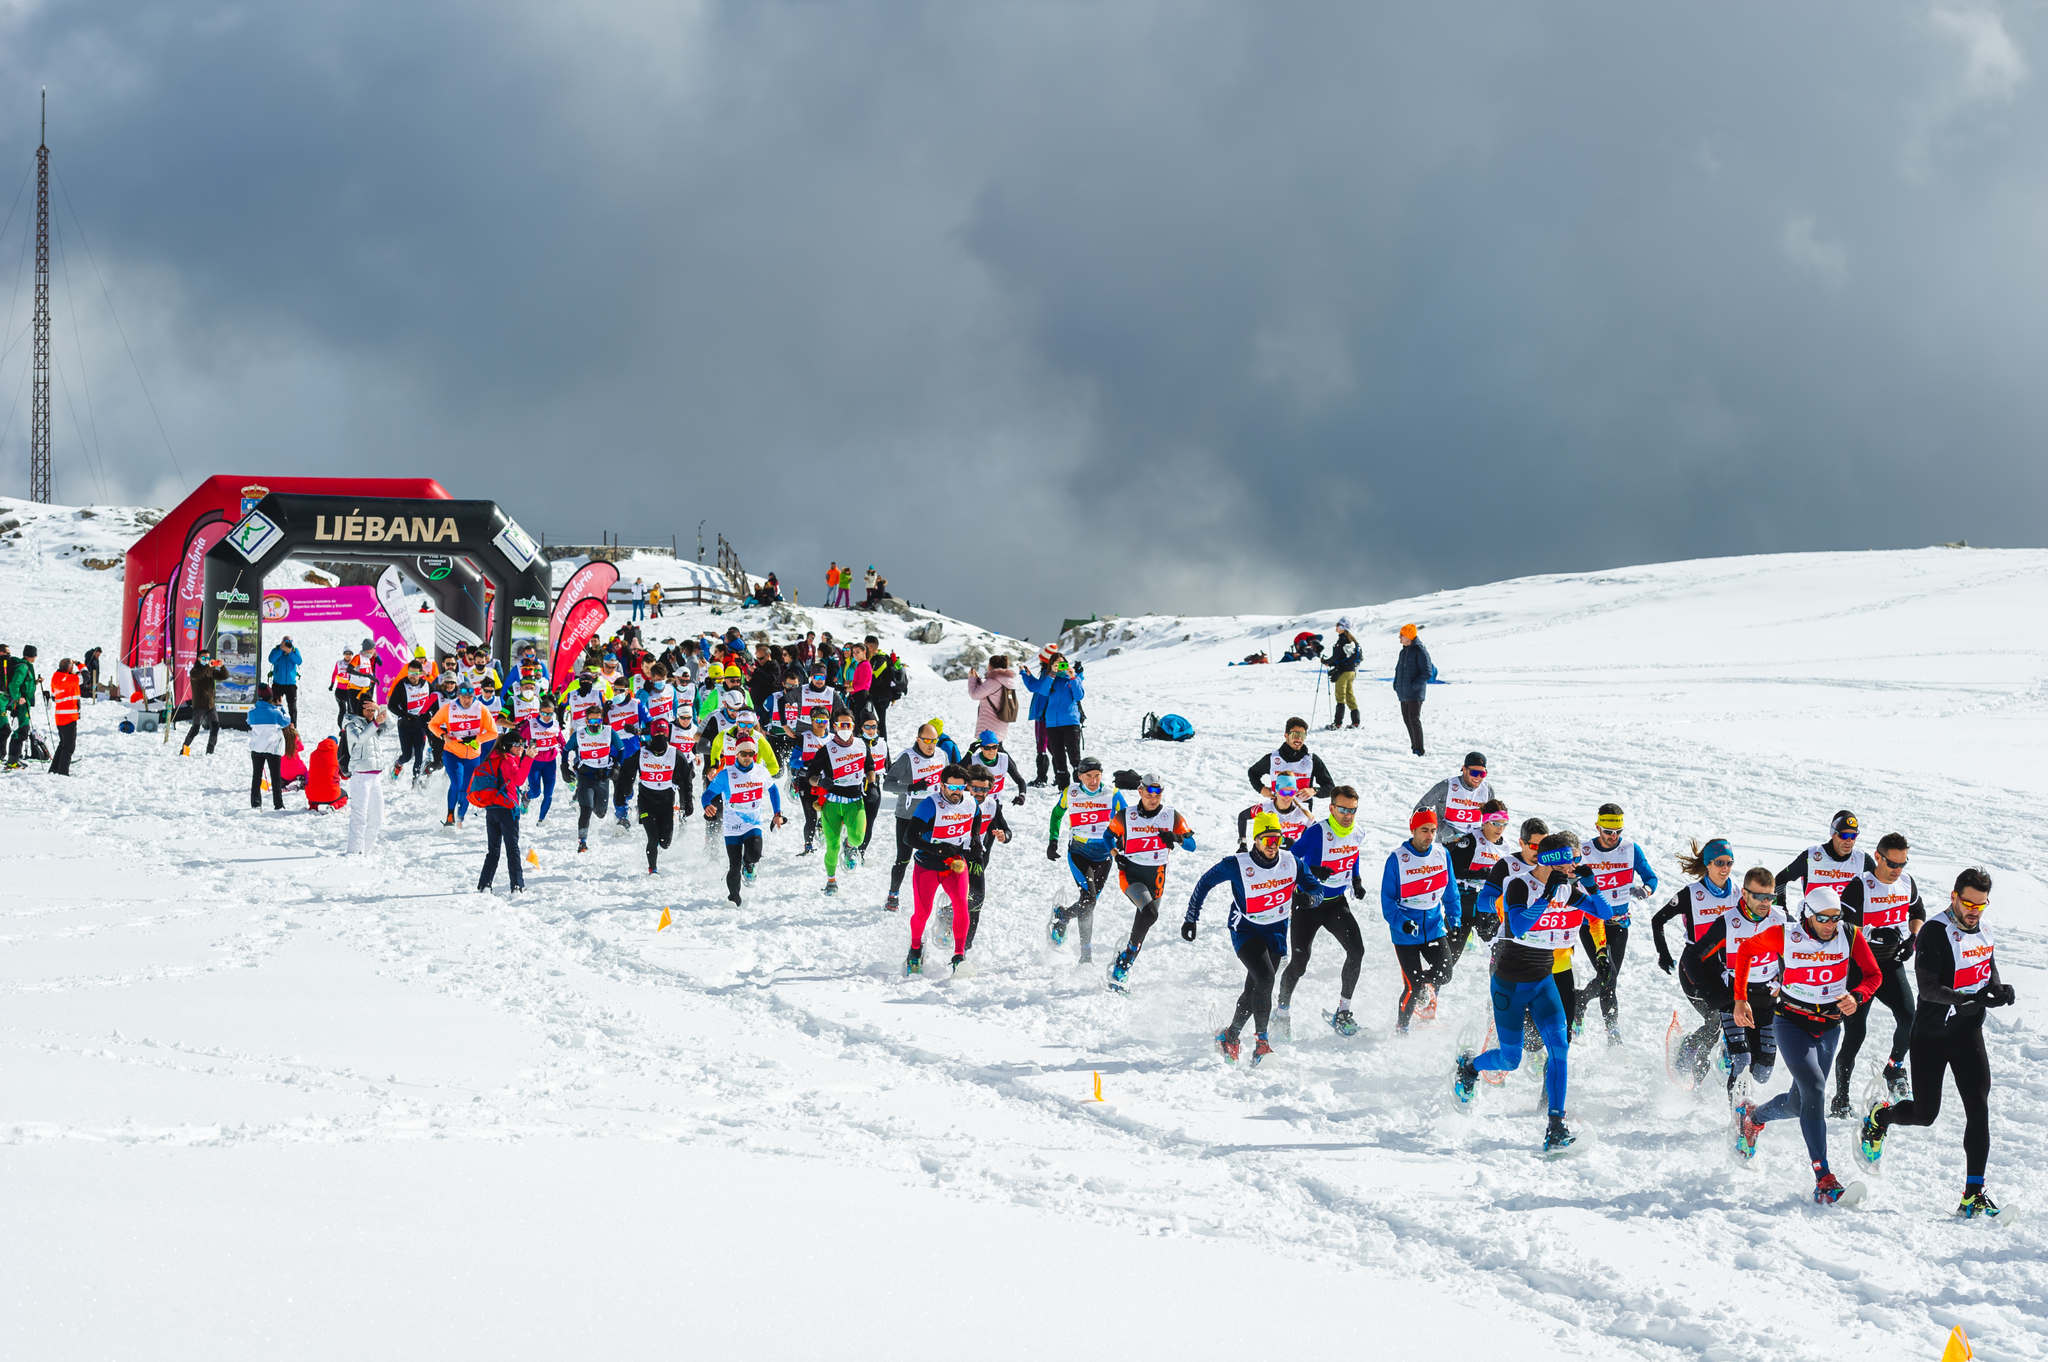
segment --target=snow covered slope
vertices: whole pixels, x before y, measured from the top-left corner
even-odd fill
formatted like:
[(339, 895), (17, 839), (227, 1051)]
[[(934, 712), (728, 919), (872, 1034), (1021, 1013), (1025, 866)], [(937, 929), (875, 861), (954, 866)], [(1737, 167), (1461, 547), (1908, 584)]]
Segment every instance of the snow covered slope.
[[(1105, 897), (1093, 967), (1045, 947), (1045, 911), (1072, 887), (1042, 856), (1048, 792), (1033, 790), (994, 869), (974, 980), (902, 982), (907, 923), (882, 911), (883, 856), (820, 897), (823, 868), (784, 830), (740, 910), (722, 901), (722, 850), (691, 826), (649, 879), (637, 834), (601, 832), (576, 856), (572, 809), (526, 829), (540, 860), (522, 898), (474, 893), (482, 828), (441, 829), (442, 786), (396, 792), (379, 861), (342, 861), (339, 820), (248, 811), (241, 739), (207, 760), (114, 733), (110, 707), (89, 713), (73, 781), (31, 772), (0, 779), (10, 906), (0, 937), (0, 1164), (14, 1233), (0, 1238), (0, 1336), (24, 1356), (545, 1355), (690, 1341), (751, 1357), (1414, 1355), (1601, 1359), (1927, 1357), (1959, 1321), (1987, 1359), (2048, 1357), (2047, 1193), (2041, 822), (2048, 651), (2040, 626), (2048, 553), (1933, 552), (1714, 561), (1508, 583), (1349, 612), (1379, 665), (1402, 618), (1420, 619), (1445, 680), (1425, 709), (1433, 756), (1409, 756), (1385, 685), (1362, 679), (1366, 726), (1315, 741), (1337, 776), (1359, 786), (1376, 847), (1391, 847), (1417, 794), (1478, 745), (1515, 810), (1586, 828), (1599, 801), (1617, 799), (1666, 880), (1685, 838), (1727, 834), (1744, 862), (1782, 863), (1846, 803), (1874, 830), (1904, 829), (1932, 897), (1968, 862), (1992, 868), (2001, 957), (2022, 1005), (1992, 1016), (1992, 1191), (2014, 1209), (2000, 1224), (1955, 1224), (1961, 1113), (1898, 1136), (1862, 1210), (1816, 1212), (1796, 1129), (1772, 1125), (1753, 1165), (1731, 1163), (1721, 1102), (1670, 1088), (1660, 1053), (1677, 995), (1640, 929), (1622, 976), (1624, 1047), (1575, 1046), (1571, 1106), (1585, 1149), (1544, 1163), (1537, 1076), (1526, 1069), (1461, 1113), (1447, 1098), (1452, 1052), (1484, 1019), (1484, 979), (1468, 960), (1433, 1026), (1391, 1036), (1396, 967), (1370, 910), (1359, 1037), (1344, 1042), (1314, 1020), (1334, 1000), (1340, 952), (1323, 940), (1298, 1000), (1297, 1040), (1253, 1072), (1222, 1067), (1207, 1044), (1241, 982), (1214, 903), (1193, 946), (1173, 930), (1192, 878), (1229, 844), (1249, 765), (1320, 689), (1306, 668), (1224, 666), (1257, 646), (1277, 654), (1298, 621), (1159, 619), (1118, 624), (1087, 667), (1090, 752), (1161, 773), (1203, 844), (1170, 870), (1169, 910), (1121, 999), (1101, 979), (1130, 918)], [(119, 577), (0, 545), (1, 638), (42, 632), (46, 656), (110, 640)], [(989, 641), (945, 620), (937, 644), (911, 641), (914, 619), (806, 609), (816, 628), (882, 634), (915, 668), (892, 732), (929, 713), (969, 726), (965, 688), (934, 669)], [(1198, 726), (1185, 746), (1135, 742), (1142, 712), (1176, 709)], [(690, 614), (649, 627), (717, 625), (760, 618)]]

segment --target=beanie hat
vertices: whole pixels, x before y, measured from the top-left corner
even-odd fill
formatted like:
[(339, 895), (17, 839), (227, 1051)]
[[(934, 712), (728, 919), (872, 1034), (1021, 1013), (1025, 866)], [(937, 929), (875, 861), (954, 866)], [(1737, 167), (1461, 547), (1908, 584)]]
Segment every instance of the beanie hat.
[(1411, 623), (1400, 626), (1399, 635), (1403, 640), (1415, 640), (1418, 636), (1417, 626)]
[(1432, 809), (1424, 808), (1414, 812), (1409, 822), (1409, 830), (1413, 832), (1425, 826), (1433, 828), (1437, 825), (1437, 817)]
[(1853, 839), (1860, 830), (1860, 824), (1855, 814), (1847, 810), (1837, 811), (1831, 822), (1831, 833), (1835, 836), (1846, 836)]
[(1481, 751), (1474, 750), (1468, 752), (1465, 756), (1463, 765), (1467, 767), (1478, 767), (1485, 768), (1488, 764), (1485, 756)]
[(1827, 886), (1815, 886), (1807, 891), (1801, 901), (1800, 910), (1802, 917), (1812, 917), (1822, 912), (1841, 913), (1841, 904), (1839, 894), (1835, 889)]

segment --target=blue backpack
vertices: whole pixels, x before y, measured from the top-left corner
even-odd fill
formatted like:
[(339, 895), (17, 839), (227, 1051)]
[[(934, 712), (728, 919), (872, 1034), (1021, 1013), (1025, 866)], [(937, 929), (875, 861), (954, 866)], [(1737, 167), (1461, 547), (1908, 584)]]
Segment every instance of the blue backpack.
[(1194, 734), (1194, 728), (1188, 720), (1177, 714), (1158, 715), (1149, 713), (1144, 716), (1141, 731), (1141, 739), (1153, 739), (1178, 742), (1189, 740)]

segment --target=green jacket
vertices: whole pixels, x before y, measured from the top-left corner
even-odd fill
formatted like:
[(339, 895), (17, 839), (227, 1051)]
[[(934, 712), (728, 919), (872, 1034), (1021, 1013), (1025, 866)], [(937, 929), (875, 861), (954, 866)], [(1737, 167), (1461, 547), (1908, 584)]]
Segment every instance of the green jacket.
[(38, 686), (38, 679), (33, 663), (23, 658), (14, 658), (9, 661), (4, 684), (4, 707), (6, 713), (26, 718), (32, 714), (34, 700)]

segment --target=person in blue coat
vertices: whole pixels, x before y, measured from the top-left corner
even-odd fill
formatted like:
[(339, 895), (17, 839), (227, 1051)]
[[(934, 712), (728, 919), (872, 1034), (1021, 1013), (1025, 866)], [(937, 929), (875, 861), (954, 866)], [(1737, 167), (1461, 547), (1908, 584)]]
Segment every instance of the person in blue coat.
[(1036, 676), (1027, 667), (1020, 672), (1025, 685), (1034, 698), (1031, 712), (1043, 726), (1045, 747), (1051, 754), (1054, 784), (1063, 790), (1069, 785), (1080, 760), (1081, 703), (1086, 692), (1080, 675), (1063, 655), (1055, 653), (1044, 663)]
[(1400, 627), (1402, 646), (1396, 663), (1392, 682), (1414, 755), (1425, 755), (1424, 737), (1420, 719), (1421, 707), (1426, 697), (1426, 688), (1434, 673), (1433, 663), (1425, 647), (1420, 643), (1418, 626), (1410, 622)]
[(288, 711), (291, 723), (295, 726), (298, 722), (297, 703), (297, 685), (302, 656), (289, 636), (285, 636), (267, 655), (272, 671), (270, 683), (274, 698), (282, 702)]
[(1437, 823), (1434, 811), (1424, 808), (1411, 814), (1409, 839), (1393, 849), (1384, 863), (1381, 885), (1381, 908), (1404, 978), (1397, 1011), (1396, 1033), (1406, 1034), (1412, 1017), (1420, 1010), (1426, 1021), (1434, 1016), (1435, 991), (1442, 985), (1448, 968), (1448, 934), (1462, 923), (1461, 895), (1447, 849), (1435, 842)]
[(1246, 979), (1228, 1026), (1214, 1037), (1222, 1055), (1233, 1063), (1239, 1058), (1241, 1033), (1247, 1019), (1255, 1024), (1254, 1066), (1272, 1051), (1268, 1032), (1275, 983), (1281, 964), (1288, 952), (1292, 904), (1297, 891), (1298, 863), (1285, 845), (1286, 835), (1276, 815), (1263, 811), (1251, 823), (1248, 850), (1223, 857), (1194, 885), (1181, 929), (1184, 941), (1195, 942), (1203, 902), (1211, 891), (1228, 888), (1232, 901), (1228, 920), (1233, 950), (1246, 969)]

